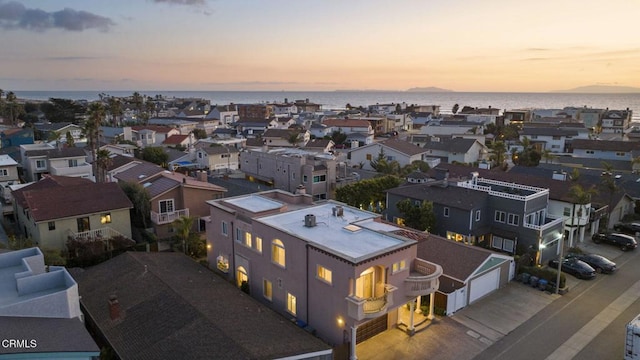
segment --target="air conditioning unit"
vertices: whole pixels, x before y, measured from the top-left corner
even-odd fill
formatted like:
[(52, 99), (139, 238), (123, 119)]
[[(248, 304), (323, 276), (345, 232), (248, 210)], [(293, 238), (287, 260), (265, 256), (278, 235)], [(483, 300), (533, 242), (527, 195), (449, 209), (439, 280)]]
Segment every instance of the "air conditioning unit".
[(316, 218), (314, 214), (308, 214), (306, 215), (305, 216), (305, 227), (312, 227), (316, 226)]

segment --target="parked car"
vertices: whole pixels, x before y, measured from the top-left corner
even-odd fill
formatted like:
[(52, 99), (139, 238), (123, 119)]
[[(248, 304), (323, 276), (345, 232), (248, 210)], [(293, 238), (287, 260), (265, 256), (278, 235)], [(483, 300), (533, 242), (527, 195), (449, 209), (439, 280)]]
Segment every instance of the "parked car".
[(640, 223), (635, 222), (633, 223), (619, 223), (615, 225), (614, 226), (614, 230), (625, 234), (635, 235), (636, 233), (640, 232)]
[(612, 261), (603, 256), (596, 254), (579, 254), (571, 253), (566, 255), (567, 258), (575, 258), (586, 263), (596, 270), (596, 272), (601, 273), (606, 273), (611, 274), (617, 270), (616, 264)]
[(593, 235), (592, 239), (596, 244), (603, 243), (603, 242), (617, 246), (623, 251), (631, 250), (635, 249), (638, 245), (634, 237), (625, 234), (615, 233), (600, 233)]
[[(596, 270), (586, 263), (582, 261), (575, 258), (564, 258), (562, 264), (561, 271), (568, 273), (578, 278), (583, 279), (593, 279), (596, 275)], [(553, 259), (548, 262), (549, 267), (556, 269), (558, 268), (558, 259)]]

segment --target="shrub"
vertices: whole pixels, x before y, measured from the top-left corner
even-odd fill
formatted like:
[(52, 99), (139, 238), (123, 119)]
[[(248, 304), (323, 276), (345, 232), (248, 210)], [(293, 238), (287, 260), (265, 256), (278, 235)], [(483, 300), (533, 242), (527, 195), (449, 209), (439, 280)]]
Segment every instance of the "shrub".
[[(518, 273), (527, 273), (538, 278), (547, 280), (549, 284), (553, 283), (554, 285), (556, 282), (558, 273), (556, 269), (552, 269), (547, 267), (538, 267), (534, 266), (532, 267), (524, 266), (519, 269)], [(566, 283), (566, 277), (564, 273), (560, 273), (560, 288), (564, 288)]]

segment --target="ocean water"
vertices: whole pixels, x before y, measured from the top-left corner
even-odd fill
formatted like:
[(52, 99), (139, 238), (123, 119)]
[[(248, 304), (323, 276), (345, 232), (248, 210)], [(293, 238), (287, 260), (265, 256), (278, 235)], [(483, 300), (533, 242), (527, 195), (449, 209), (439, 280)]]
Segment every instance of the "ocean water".
[[(538, 108), (559, 109), (568, 106), (623, 110), (628, 108), (633, 111), (633, 121), (640, 121), (640, 94), (587, 94), (553, 93), (503, 93), (481, 92), (452, 92), (430, 93), (399, 91), (240, 91), (153, 91), (137, 91), (141, 94), (154, 97), (157, 93), (167, 97), (191, 97), (208, 99), (213, 104), (278, 102), (310, 99), (310, 102), (322, 104), (324, 109), (345, 108), (346, 104), (354, 106), (364, 106), (379, 103), (402, 103), (426, 105), (441, 105), (441, 113), (450, 113), (454, 105), (478, 107), (491, 107), (506, 110), (529, 108)], [(52, 97), (79, 100), (98, 100), (100, 93), (121, 97), (131, 95), (134, 91), (112, 91), (108, 92), (92, 91), (14, 91), (19, 98), (31, 100), (45, 100)]]

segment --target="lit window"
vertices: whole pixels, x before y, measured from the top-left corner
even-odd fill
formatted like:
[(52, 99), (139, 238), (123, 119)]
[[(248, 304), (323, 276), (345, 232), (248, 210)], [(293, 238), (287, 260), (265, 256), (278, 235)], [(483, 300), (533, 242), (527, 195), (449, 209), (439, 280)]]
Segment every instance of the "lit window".
[(101, 224), (107, 224), (111, 223), (111, 214), (109, 213), (104, 213), (102, 214), (101, 215)]
[(289, 293), (287, 293), (287, 311), (293, 315), (296, 315), (296, 297), (293, 295)]
[(394, 263), (392, 267), (392, 272), (395, 273), (403, 270), (406, 269), (406, 262), (405, 260), (401, 260), (401, 261)]
[(404, 218), (394, 217), (394, 223), (398, 225), (404, 226), (405, 224), (405, 220)]
[(332, 271), (318, 264), (317, 269), (317, 277), (325, 282), (329, 284), (332, 284)]
[(244, 238), (244, 245), (248, 247), (252, 247), (252, 238), (251, 233), (246, 232)]
[(272, 299), (272, 283), (269, 281), (265, 279), (263, 281), (263, 296), (267, 299), (271, 301)]
[(222, 254), (217, 257), (217, 268), (221, 271), (225, 273), (228, 273), (229, 269), (229, 264), (228, 259)]
[(371, 161), (372, 159), (372, 154), (366, 154), (366, 160)]
[(255, 249), (260, 253), (262, 253), (262, 238), (257, 236), (255, 238)]
[(285, 267), (285, 249), (284, 245), (280, 240), (276, 239), (272, 241), (272, 262), (279, 265), (283, 267)]

